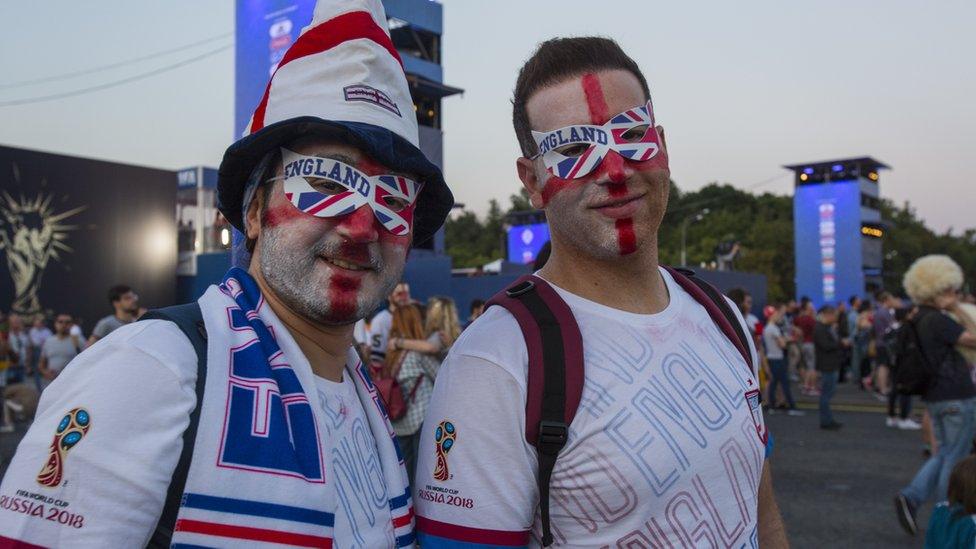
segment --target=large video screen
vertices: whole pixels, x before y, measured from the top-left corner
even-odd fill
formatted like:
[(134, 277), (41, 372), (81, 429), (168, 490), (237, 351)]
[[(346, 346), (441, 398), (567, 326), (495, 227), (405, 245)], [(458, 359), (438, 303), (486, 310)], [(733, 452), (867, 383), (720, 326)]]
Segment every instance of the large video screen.
[(508, 260), (511, 262), (526, 264), (534, 262), (539, 252), (545, 243), (549, 241), (550, 235), (547, 223), (511, 226), (508, 230), (507, 241)]
[(238, 0), (236, 9), (235, 98), (235, 116), (234, 139), (239, 138), (262, 97), (271, 74), (289, 47), (298, 37), (302, 29), (310, 23), (315, 0)]
[(860, 189), (857, 181), (800, 186), (795, 190), (794, 206), (796, 273), (797, 298), (809, 296), (817, 307), (826, 304), (835, 304), (854, 295), (862, 295), (864, 291), (860, 205)]

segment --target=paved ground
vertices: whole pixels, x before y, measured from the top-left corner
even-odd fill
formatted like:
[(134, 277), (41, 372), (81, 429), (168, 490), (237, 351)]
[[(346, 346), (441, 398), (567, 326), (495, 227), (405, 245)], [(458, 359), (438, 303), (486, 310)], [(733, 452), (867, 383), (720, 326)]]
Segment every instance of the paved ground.
[[(806, 417), (790, 417), (780, 414), (767, 416), (767, 424), (774, 436), (775, 446), (771, 461), (777, 498), (794, 548), (896, 548), (923, 547), (924, 532), (914, 539), (904, 533), (894, 514), (893, 497), (898, 489), (909, 482), (923, 460), (920, 431), (902, 431), (885, 427), (885, 407), (873, 397), (848, 386), (841, 386), (836, 397), (835, 419), (845, 425), (837, 432), (820, 430), (813, 399), (804, 398), (799, 405), (807, 410)], [(931, 504), (920, 510), (919, 522), (922, 527), (927, 523)]]
[[(848, 386), (840, 386), (835, 402), (835, 418), (845, 424), (838, 432), (820, 431), (813, 399), (801, 399), (800, 406), (807, 410), (807, 416), (793, 418), (778, 413), (767, 417), (768, 425), (776, 440), (772, 463), (775, 488), (793, 548), (900, 548), (921, 547), (924, 533), (913, 539), (904, 534), (896, 519), (892, 501), (895, 491), (908, 482), (923, 461), (920, 432), (901, 431), (884, 427), (884, 407), (872, 397)], [(0, 434), (0, 476), (26, 426), (20, 425), (17, 434)], [(926, 524), (931, 505), (923, 507), (919, 518), (922, 525)]]

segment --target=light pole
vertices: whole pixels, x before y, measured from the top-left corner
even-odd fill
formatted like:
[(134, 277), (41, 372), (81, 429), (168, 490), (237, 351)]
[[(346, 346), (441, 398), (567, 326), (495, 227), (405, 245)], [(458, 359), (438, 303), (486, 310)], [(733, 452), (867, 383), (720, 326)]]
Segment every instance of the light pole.
[(695, 214), (684, 219), (681, 228), (681, 266), (687, 266), (686, 247), (686, 240), (687, 228), (690, 223), (699, 221), (711, 211), (707, 208), (704, 208)]

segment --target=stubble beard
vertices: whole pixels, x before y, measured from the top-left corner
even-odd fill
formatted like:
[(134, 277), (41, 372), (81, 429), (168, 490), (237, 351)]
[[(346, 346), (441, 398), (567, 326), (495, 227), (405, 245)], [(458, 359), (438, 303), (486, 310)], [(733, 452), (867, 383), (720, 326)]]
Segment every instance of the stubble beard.
[(319, 264), (319, 256), (333, 256), (338, 254), (341, 242), (333, 233), (326, 233), (313, 246), (300, 246), (289, 243), (283, 226), (263, 228), (259, 259), (259, 267), (263, 277), (278, 298), (293, 311), (313, 322), (325, 325), (345, 325), (358, 321), (377, 308), (384, 297), (390, 294), (402, 275), (404, 265), (401, 261), (389, 266), (374, 249), (370, 250), (370, 258), (375, 269), (372, 276), (363, 277), (364, 282), (356, 294), (354, 314), (345, 318), (335, 318), (335, 308), (330, 295), (331, 273), (325, 273)]

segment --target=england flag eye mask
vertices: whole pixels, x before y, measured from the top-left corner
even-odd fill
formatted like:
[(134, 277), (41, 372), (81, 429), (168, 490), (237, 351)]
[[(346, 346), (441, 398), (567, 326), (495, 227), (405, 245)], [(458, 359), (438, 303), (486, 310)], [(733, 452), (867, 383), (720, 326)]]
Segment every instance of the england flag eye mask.
[(604, 125), (574, 125), (546, 132), (531, 132), (540, 150), (532, 159), (541, 157), (546, 168), (554, 175), (562, 179), (575, 179), (584, 177), (593, 172), (612, 149), (626, 159), (637, 162), (643, 162), (655, 157), (661, 149), (655, 126), (652, 103), (650, 99), (646, 104), (630, 109), (612, 117)]
[(299, 210), (307, 214), (322, 218), (332, 218), (347, 215), (364, 206), (368, 206), (385, 229), (396, 236), (407, 235), (412, 229), (414, 208), (422, 185), (403, 176), (391, 175), (368, 175), (355, 167), (333, 159), (301, 155), (281, 148), (284, 168), (282, 178), (286, 199)]

